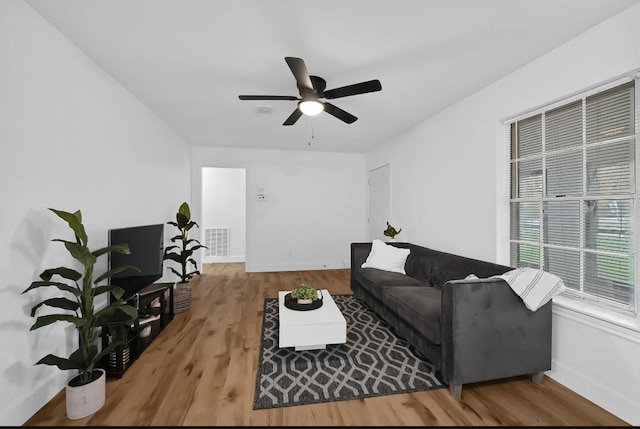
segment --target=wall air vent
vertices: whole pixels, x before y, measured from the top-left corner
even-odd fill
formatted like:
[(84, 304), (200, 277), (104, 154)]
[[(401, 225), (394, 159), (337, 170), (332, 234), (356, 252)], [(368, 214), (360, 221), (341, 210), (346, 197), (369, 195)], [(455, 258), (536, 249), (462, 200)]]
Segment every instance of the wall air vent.
[(208, 247), (205, 251), (205, 257), (214, 256), (229, 256), (229, 227), (218, 227), (216, 228), (204, 228), (204, 245)]
[(265, 114), (269, 115), (271, 114), (273, 110), (273, 106), (269, 105), (255, 105), (255, 110), (257, 114)]

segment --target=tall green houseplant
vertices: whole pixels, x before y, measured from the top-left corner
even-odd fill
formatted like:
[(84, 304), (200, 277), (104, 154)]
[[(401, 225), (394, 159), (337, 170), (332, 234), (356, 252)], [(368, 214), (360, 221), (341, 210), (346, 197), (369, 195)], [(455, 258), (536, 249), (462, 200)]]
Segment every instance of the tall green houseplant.
[[(109, 246), (93, 251), (88, 248), (88, 238), (82, 223), (82, 216), (79, 210), (73, 213), (53, 209), (49, 209), (62, 219), (66, 221), (75, 234), (75, 242), (56, 238), (51, 241), (62, 242), (70, 255), (82, 265), (82, 272), (73, 268), (61, 267), (47, 269), (40, 274), (40, 280), (33, 282), (23, 293), (43, 287), (55, 287), (66, 296), (46, 299), (31, 308), (31, 316), (35, 317), (38, 310), (45, 306), (68, 311), (64, 313), (38, 316), (30, 331), (61, 321), (74, 324), (79, 332), (79, 347), (67, 359), (50, 354), (39, 360), (36, 364), (54, 365), (63, 370), (74, 369), (79, 370), (80, 384), (89, 383), (95, 364), (105, 355), (109, 353), (110, 349), (101, 350), (100, 354), (93, 340), (94, 329), (117, 310), (121, 310), (133, 319), (137, 318), (137, 310), (120, 299), (125, 291), (117, 286), (107, 285), (98, 286), (99, 283), (124, 270), (138, 268), (130, 266), (117, 267), (93, 279), (94, 267), (98, 257), (113, 251), (125, 254), (130, 252), (127, 244)], [(95, 297), (111, 292), (116, 300), (96, 312), (94, 304)], [(112, 344), (111, 349), (120, 344)]]
[[(69, 253), (81, 265), (81, 270), (63, 266), (47, 269), (40, 274), (40, 280), (34, 281), (23, 293), (44, 287), (56, 287), (62, 296), (45, 299), (32, 307), (30, 316), (34, 317), (43, 309), (47, 307), (62, 311), (58, 313), (39, 315), (29, 330), (34, 330), (58, 322), (65, 322), (74, 324), (79, 334), (78, 349), (72, 352), (68, 358), (49, 354), (35, 363), (56, 366), (62, 370), (78, 370), (79, 374), (67, 382), (71, 386), (81, 386), (91, 383), (101, 375), (102, 371), (95, 368), (102, 358), (123, 342), (114, 342), (100, 352), (94, 341), (97, 327), (119, 309), (133, 319), (138, 317), (137, 310), (121, 299), (124, 290), (116, 286), (98, 284), (114, 275), (127, 269), (140, 270), (130, 265), (114, 268), (100, 275), (94, 281), (94, 266), (100, 256), (113, 252), (129, 254), (128, 244), (114, 245), (91, 251), (88, 247), (88, 238), (83, 224), (80, 210), (72, 213), (50, 208), (52, 212), (65, 221), (75, 234), (75, 242), (56, 238), (51, 241), (62, 242)], [(95, 308), (95, 298), (105, 293), (111, 293), (115, 299), (99, 310)]]
[(191, 215), (189, 206), (187, 202), (183, 202), (180, 206), (176, 215), (176, 222), (170, 221), (166, 223), (175, 226), (178, 230), (178, 234), (171, 238), (171, 243), (179, 243), (174, 245), (166, 247), (163, 260), (172, 260), (180, 265), (180, 272), (171, 266), (169, 269), (180, 278), (180, 282), (176, 285), (174, 297), (174, 312), (178, 313), (184, 311), (190, 307), (191, 299), (191, 289), (189, 281), (194, 275), (200, 275), (196, 262), (193, 255), (196, 250), (207, 247), (201, 244), (197, 239), (189, 238), (190, 231), (195, 227), (199, 227), (197, 223), (191, 219)]

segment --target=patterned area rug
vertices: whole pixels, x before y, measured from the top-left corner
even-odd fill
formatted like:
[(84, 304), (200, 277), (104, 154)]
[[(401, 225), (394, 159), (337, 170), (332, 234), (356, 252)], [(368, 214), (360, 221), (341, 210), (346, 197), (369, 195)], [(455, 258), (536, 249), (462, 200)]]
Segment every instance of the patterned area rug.
[(334, 295), (334, 300), (347, 321), (347, 344), (328, 345), (325, 350), (297, 351), (291, 348), (278, 349), (278, 298), (265, 299), (260, 356), (257, 373), (253, 409), (273, 408), (428, 390), (445, 387), (441, 373), (433, 368), (432, 364), (400, 336), (368, 306), (351, 295)]

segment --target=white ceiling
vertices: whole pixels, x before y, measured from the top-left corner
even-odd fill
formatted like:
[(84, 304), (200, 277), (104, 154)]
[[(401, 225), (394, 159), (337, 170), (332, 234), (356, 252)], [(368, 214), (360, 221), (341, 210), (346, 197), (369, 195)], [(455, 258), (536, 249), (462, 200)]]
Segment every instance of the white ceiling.
[[(632, 5), (640, 0), (203, 0), (25, 0), (31, 6), (193, 145), (330, 151), (364, 153)], [(292, 126), (281, 125), (297, 105), (295, 101), (252, 102), (238, 100), (239, 94), (299, 95), (294, 78), (283, 57), (288, 56), (303, 58), (310, 73), (324, 77), (328, 89), (379, 78), (383, 91), (331, 100), (335, 105), (360, 118), (348, 125), (324, 112), (310, 121), (305, 115)], [(256, 104), (273, 106), (271, 113), (257, 113)]]

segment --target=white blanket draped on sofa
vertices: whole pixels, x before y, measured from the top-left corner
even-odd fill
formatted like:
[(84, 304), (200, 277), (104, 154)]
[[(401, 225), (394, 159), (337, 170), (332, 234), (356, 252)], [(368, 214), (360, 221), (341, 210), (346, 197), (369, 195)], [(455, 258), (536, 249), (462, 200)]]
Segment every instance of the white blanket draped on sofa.
[(512, 289), (523, 301), (528, 309), (535, 311), (567, 288), (561, 278), (553, 274), (540, 269), (526, 268), (518, 268), (500, 275), (494, 277), (504, 279)]

